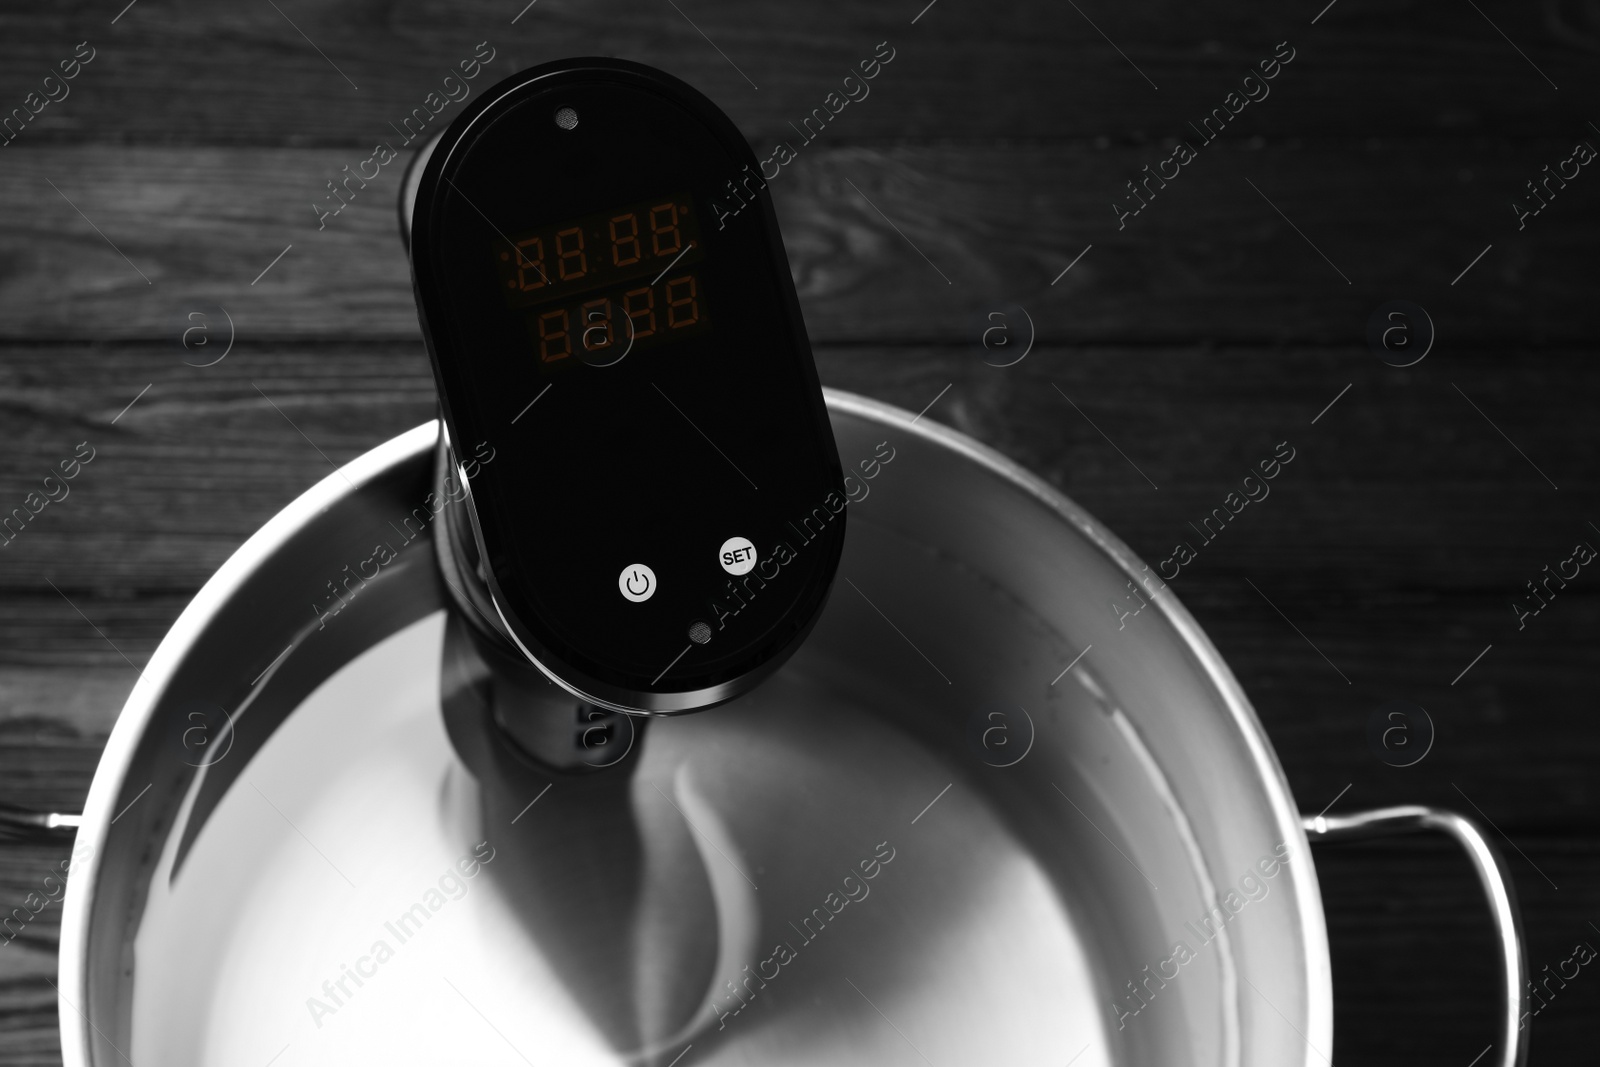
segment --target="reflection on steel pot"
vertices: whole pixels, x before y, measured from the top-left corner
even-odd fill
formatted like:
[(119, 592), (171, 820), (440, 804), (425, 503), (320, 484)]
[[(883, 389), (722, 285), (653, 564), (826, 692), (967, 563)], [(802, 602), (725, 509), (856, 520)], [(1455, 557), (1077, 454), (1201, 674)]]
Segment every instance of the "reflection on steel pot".
[[(1103, 608), (1143, 566), (1114, 536), (1061, 495), (969, 439), (886, 406), (831, 392), (828, 409), (843, 456), (865, 456), (887, 441), (896, 458), (851, 507), (839, 584), (808, 642), (764, 685), (700, 715), (647, 720), (608, 767), (578, 757), (556, 766), (550, 739), (518, 737), (497, 708), (565, 699), (550, 683), (497, 671), (443, 581), (426, 532), (401, 551), (326, 628), (306, 608), (345, 562), (370, 553), (374, 535), (429, 492), (439, 427), (423, 425), (345, 466), (270, 521), (204, 587), (157, 651), (118, 721), (92, 786), (79, 839), (94, 851), (69, 882), (61, 938), (61, 1024), (67, 1066), (419, 1062), (610, 1064), (1129, 1064), (1279, 1067), (1332, 1060), (1329, 949), (1307, 838), (1442, 828), (1463, 841), (1489, 888), (1510, 983), (1492, 1064), (1516, 1063), (1521, 979), (1514, 904), (1489, 846), (1466, 821), (1422, 808), (1301, 820), (1256, 718), (1224, 663), (1169, 590), (1126, 631)], [(171, 733), (197, 701), (232, 710), (232, 748), (222, 760), (185, 760)], [(974, 709), (1014, 711), (1003, 749), (972, 743)]]

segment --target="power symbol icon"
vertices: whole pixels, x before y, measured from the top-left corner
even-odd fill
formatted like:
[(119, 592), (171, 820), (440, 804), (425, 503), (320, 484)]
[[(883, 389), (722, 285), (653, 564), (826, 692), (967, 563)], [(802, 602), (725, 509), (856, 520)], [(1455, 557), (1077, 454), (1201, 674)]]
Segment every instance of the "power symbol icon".
[(638, 603), (649, 599), (655, 592), (657, 583), (655, 575), (649, 567), (642, 564), (635, 564), (624, 568), (619, 577), (618, 584), (619, 590), (624, 598), (631, 602)]

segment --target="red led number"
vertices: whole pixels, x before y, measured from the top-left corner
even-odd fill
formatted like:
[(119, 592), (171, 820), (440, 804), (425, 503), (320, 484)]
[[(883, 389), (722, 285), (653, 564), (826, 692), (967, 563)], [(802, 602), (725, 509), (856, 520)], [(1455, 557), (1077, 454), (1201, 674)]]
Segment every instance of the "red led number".
[[(573, 227), (557, 232), (556, 237), (559, 277), (562, 281), (581, 278), (587, 273), (587, 263), (582, 232), (579, 228)], [(575, 242), (575, 247), (567, 247), (569, 239)]]
[(623, 300), (624, 311), (632, 323), (632, 336), (637, 339), (649, 336), (656, 332), (655, 301), (653, 289), (646, 286), (625, 292)]
[[(613, 266), (626, 266), (639, 262), (642, 256), (637, 219), (633, 212), (615, 217), (610, 220), (609, 227), (612, 244)], [(625, 232), (619, 232), (619, 223), (626, 223)]]
[(587, 301), (581, 307), (581, 320), (585, 324), (580, 339), (584, 350), (590, 352), (609, 347), (613, 341), (611, 300), (604, 298)]
[[(611, 348), (618, 340), (613, 298), (600, 296), (569, 307), (559, 307), (539, 314), (536, 319), (539, 359), (547, 363), (566, 358), (578, 351), (589, 353)], [(621, 312), (626, 317), (630, 343), (662, 332), (690, 328), (702, 322), (697, 276), (691, 272), (667, 280), (663, 286), (645, 285), (621, 293)], [(575, 314), (578, 326), (572, 325)], [(578, 336), (574, 346), (574, 331)], [(662, 299), (657, 299), (658, 288)]]
[(693, 275), (685, 275), (668, 281), (665, 290), (667, 306), (668, 328), (686, 327), (695, 324), (699, 319), (696, 279)]
[(543, 313), (538, 317), (537, 324), (539, 344), (539, 355), (542, 362), (551, 362), (572, 355), (568, 312), (564, 307)]
[(548, 280), (543, 270), (544, 251), (541, 238), (533, 237), (517, 243), (517, 287), (522, 291), (528, 291), (544, 287)]
[(652, 237), (652, 251), (655, 256), (675, 255), (681, 248), (681, 237), (678, 227), (678, 207), (676, 203), (668, 202), (650, 208), (649, 221)]

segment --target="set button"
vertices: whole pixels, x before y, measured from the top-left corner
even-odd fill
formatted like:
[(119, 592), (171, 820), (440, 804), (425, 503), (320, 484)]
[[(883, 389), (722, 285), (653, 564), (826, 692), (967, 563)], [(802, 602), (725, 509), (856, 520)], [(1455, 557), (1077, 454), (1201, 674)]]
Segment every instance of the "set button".
[(741, 536), (730, 537), (723, 543), (718, 553), (718, 560), (723, 569), (728, 573), (735, 576), (744, 575), (754, 568), (757, 560), (756, 549), (750, 540)]

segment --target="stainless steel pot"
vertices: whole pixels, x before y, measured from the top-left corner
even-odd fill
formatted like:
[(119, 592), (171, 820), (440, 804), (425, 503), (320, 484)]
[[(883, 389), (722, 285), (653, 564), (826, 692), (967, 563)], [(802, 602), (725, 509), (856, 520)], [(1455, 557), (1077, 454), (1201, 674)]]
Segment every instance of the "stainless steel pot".
[(425, 524), (406, 525), (428, 492), (438, 424), (422, 425), (346, 465), (274, 517), (208, 582), (159, 647), (116, 724), (88, 798), (62, 921), (61, 1019), (65, 1064), (252, 1065), (330, 1063), (794, 1064), (1311, 1065), (1331, 1063), (1332, 997), (1326, 933), (1308, 839), (1433, 827), (1455, 834), (1478, 865), (1502, 942), (1506, 984), (1495, 1064), (1518, 1064), (1523, 962), (1509, 880), (1485, 838), (1464, 818), (1420, 808), (1302, 819), (1247, 698), (1190, 615), (1117, 538), (1059, 493), (969, 438), (885, 405), (830, 391), (827, 404), (846, 466), (887, 454), (854, 502), (840, 579), (813, 637), (776, 678), (737, 702), (694, 716), (649, 722), (621, 771), (561, 776), (518, 760), (485, 717), (451, 708), (453, 627)]

